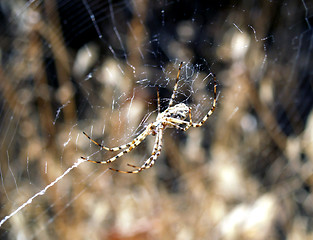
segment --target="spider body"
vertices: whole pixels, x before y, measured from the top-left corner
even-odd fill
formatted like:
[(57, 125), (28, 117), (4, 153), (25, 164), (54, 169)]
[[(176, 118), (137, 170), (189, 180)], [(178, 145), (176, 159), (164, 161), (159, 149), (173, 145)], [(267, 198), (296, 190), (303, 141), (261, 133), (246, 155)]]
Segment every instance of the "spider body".
[[(113, 157), (107, 160), (103, 161), (96, 161), (81, 157), (83, 159), (95, 163), (104, 164), (109, 163), (114, 161), (118, 158), (129, 152), (135, 148), (149, 135), (155, 136), (155, 141), (153, 150), (150, 157), (139, 167), (134, 165), (128, 164), (127, 165), (135, 169), (131, 171), (124, 171), (112, 168), (108, 168), (111, 170), (122, 173), (138, 173), (144, 170), (153, 166), (156, 160), (161, 153), (162, 145), (162, 141), (163, 133), (166, 128), (174, 128), (185, 131), (192, 127), (198, 127), (202, 126), (207, 119), (212, 115), (215, 109), (216, 105), (217, 98), (216, 89), (216, 78), (214, 74), (214, 95), (213, 104), (211, 108), (208, 113), (204, 116), (201, 122), (197, 123), (192, 123), (191, 112), (191, 107), (188, 107), (185, 103), (180, 103), (173, 106), (173, 102), (176, 96), (177, 86), (181, 69), (183, 63), (181, 61), (176, 79), (173, 92), (170, 100), (168, 108), (164, 111), (160, 113), (160, 103), (159, 92), (157, 89), (158, 109), (158, 114), (155, 122), (150, 123), (142, 133), (129, 143), (116, 147), (112, 148), (104, 146), (100, 144), (91, 138), (84, 132), (83, 132), (86, 137), (91, 141), (97, 145), (102, 149), (109, 151), (117, 151), (125, 149)], [(189, 118), (189, 122), (185, 120)]]
[(164, 129), (169, 128), (175, 128), (181, 129), (180, 124), (188, 123), (183, 121), (184, 120), (188, 117), (189, 109), (190, 109), (186, 104), (182, 103), (180, 103), (168, 108), (163, 112), (159, 113), (157, 117), (155, 122), (151, 123), (150, 130), (151, 128), (151, 130), (150, 134), (154, 136), (155, 136), (161, 127), (164, 131)]
[(189, 111), (190, 107), (183, 103), (180, 103), (168, 108), (163, 112), (159, 114), (158, 115), (156, 121), (165, 120), (168, 118), (171, 118), (181, 120), (185, 120), (188, 116)]

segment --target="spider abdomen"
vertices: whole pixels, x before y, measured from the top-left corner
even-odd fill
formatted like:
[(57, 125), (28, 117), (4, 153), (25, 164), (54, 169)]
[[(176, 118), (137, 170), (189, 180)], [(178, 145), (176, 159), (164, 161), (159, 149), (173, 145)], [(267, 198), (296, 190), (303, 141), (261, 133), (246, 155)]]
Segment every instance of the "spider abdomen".
[(188, 116), (189, 111), (189, 107), (185, 104), (184, 103), (180, 103), (171, 107), (170, 107), (163, 112), (161, 117), (164, 118), (172, 118), (181, 120), (185, 120)]

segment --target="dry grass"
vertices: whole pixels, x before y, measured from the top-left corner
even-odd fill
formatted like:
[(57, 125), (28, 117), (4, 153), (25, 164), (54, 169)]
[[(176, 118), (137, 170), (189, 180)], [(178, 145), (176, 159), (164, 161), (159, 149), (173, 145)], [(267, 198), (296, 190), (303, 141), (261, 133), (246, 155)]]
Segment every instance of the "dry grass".
[[(110, 146), (122, 144), (134, 137), (143, 126), (141, 121), (151, 113), (150, 122), (155, 116), (156, 104), (155, 85), (161, 85), (162, 106), (165, 107), (171, 92), (179, 61), (188, 62), (184, 70), (197, 64), (199, 59), (206, 59), (207, 66), (200, 73), (198, 80), (213, 72), (218, 76), (219, 99), (216, 111), (203, 127), (190, 130), (185, 134), (172, 130), (165, 131), (162, 154), (154, 167), (137, 175), (118, 174), (107, 170), (107, 165), (83, 163), (0, 227), (1, 239), (224, 239), (312, 239), (312, 218), (313, 210), (312, 179), (313, 161), (312, 140), (313, 136), (312, 95), (312, 54), (310, 50), (311, 30), (306, 32), (305, 10), (293, 11), (295, 2), (287, 1), (285, 5), (263, 1), (259, 7), (250, 6), (243, 1), (230, 8), (231, 4), (204, 7), (200, 2), (192, 16), (188, 17), (191, 6), (183, 2), (164, 5), (147, 1), (136, 1), (136, 14), (129, 16), (125, 2), (112, 4), (116, 23), (109, 22), (109, 4), (86, 0), (97, 19), (95, 26), (80, 1), (77, 6), (63, 0), (58, 6), (52, 0), (32, 4), (6, 23), (0, 38), (2, 61), (0, 69), (1, 118), (0, 132), (1, 139), (1, 220), (59, 176), (82, 156), (107, 159), (110, 155), (101, 152), (83, 136), (82, 131), (91, 132), (95, 138)], [(184, 85), (178, 90), (193, 98), (194, 118), (199, 120), (210, 107), (211, 90), (206, 92), (204, 82), (194, 81), (192, 86), (197, 94), (192, 95)], [(154, 138), (150, 136), (139, 148), (111, 165), (124, 169), (127, 162), (138, 164), (151, 154)], [(5, 4), (10, 9), (22, 10), (17, 1)], [(112, 26), (116, 26), (125, 48), (121, 48)], [(103, 41), (96, 37), (97, 26), (103, 34)], [(161, 39), (154, 41), (154, 32), (160, 32)], [(178, 6), (186, 10), (186, 16), (181, 16)], [(154, 51), (158, 57), (151, 58), (148, 51)], [(112, 55), (108, 46), (112, 46), (116, 54)], [(165, 10), (164, 25), (161, 10)], [(127, 49), (127, 61), (122, 58)], [(167, 80), (161, 66), (168, 73)], [(148, 82), (140, 81), (146, 77), (150, 78)], [(188, 80), (185, 72), (181, 77)], [(156, 50), (154, 43), (160, 44)], [(3, 13), (9, 14), (3, 7)]]

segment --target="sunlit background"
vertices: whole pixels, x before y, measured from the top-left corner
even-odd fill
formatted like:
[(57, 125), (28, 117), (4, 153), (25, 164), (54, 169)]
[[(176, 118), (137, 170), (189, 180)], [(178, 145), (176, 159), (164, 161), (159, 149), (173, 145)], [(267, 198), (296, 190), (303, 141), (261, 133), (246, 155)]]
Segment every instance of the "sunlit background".
[[(180, 240), (199, 239), (257, 239), (313, 239), (313, 49), (313, 2), (308, 0), (217, 1), (141, 0), (124, 1), (104, 0), (2, 0), (0, 4), (0, 125), (0, 239), (176, 239)], [(185, 132), (175, 129), (165, 129), (162, 151), (154, 166), (137, 174), (123, 174), (110, 171), (108, 167), (129, 171), (128, 163), (139, 166), (152, 155), (155, 136), (149, 136), (137, 147), (112, 163), (103, 165), (80, 161), (82, 156), (97, 161), (109, 159), (115, 154), (101, 149), (83, 135), (83, 131), (102, 144), (112, 147), (125, 144), (140, 134), (157, 116), (157, 86), (160, 91), (161, 112), (168, 107), (179, 66), (183, 62), (174, 104), (182, 102), (192, 107), (192, 120), (199, 123), (213, 104), (213, 74), (217, 75), (217, 108), (201, 128), (191, 128)]]

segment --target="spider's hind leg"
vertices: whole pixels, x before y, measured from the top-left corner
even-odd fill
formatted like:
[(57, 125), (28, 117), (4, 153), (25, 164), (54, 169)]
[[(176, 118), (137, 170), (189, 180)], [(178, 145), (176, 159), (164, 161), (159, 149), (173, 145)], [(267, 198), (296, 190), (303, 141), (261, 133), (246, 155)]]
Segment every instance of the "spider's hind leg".
[(129, 171), (125, 171), (117, 169), (111, 168), (109, 168), (110, 170), (121, 173), (138, 173), (153, 166), (156, 160), (159, 156), (161, 152), (162, 146), (162, 140), (163, 130), (164, 129), (160, 128), (158, 133), (157, 134), (154, 146), (154, 148), (151, 155), (144, 163), (141, 167), (136, 166), (128, 163), (127, 165), (131, 167), (135, 168), (135, 170)]
[[(90, 162), (101, 164), (111, 163), (125, 154), (136, 148), (150, 133), (151, 135), (151, 126), (153, 125), (149, 125), (146, 130), (142, 133), (136, 138), (131, 142), (127, 144), (117, 147), (120, 148), (126, 146), (124, 151), (123, 151), (119, 153), (113, 157), (107, 160), (101, 161), (97, 161), (91, 160), (85, 157), (81, 157), (81, 158)], [(126, 148), (127, 146), (129, 148)]]
[(97, 145), (101, 148), (108, 151), (118, 151), (122, 149), (124, 149), (131, 146), (132, 142), (130, 142), (126, 144), (116, 147), (110, 148), (112, 147), (107, 147), (99, 143), (93, 139), (87, 134), (84, 132), (82, 133), (92, 142), (96, 145)]

